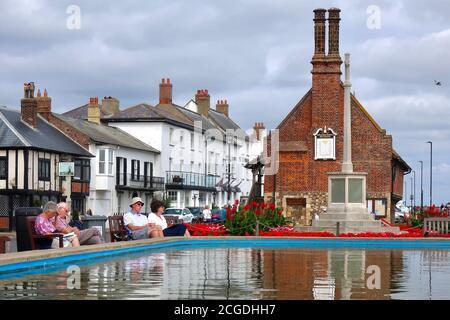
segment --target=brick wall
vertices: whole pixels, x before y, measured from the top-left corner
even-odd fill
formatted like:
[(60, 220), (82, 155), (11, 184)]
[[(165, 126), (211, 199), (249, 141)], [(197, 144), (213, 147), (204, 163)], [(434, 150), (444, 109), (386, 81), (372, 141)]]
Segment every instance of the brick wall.
[(90, 139), (89, 136), (79, 131), (60, 119), (52, 115), (49, 118), (49, 122), (55, 126), (63, 132), (72, 139), (78, 143), (82, 146), (87, 150), (89, 150)]
[[(335, 172), (341, 170), (343, 150), (343, 101), (344, 91), (343, 87), (339, 82), (337, 93), (331, 94), (313, 90), (309, 92), (278, 127), (280, 144), (289, 141), (304, 141), (307, 147), (307, 151), (301, 152), (289, 152), (279, 151), (279, 170), (276, 178), (277, 204), (282, 205), (284, 197), (296, 193), (312, 192), (318, 195), (328, 192), (328, 172)], [(382, 195), (390, 201), (390, 197), (392, 178), (392, 137), (372, 122), (370, 118), (354, 97), (352, 103), (352, 160), (355, 172), (367, 172), (367, 195)], [(337, 133), (336, 140), (336, 161), (314, 160), (314, 139), (313, 132), (325, 126), (331, 128)], [(401, 195), (403, 176), (403, 168), (398, 166), (394, 190)], [(273, 191), (273, 176), (265, 176), (265, 197), (270, 197)], [(336, 88), (336, 77), (328, 81), (323, 81), (319, 86), (330, 86)], [(317, 203), (310, 207), (314, 211), (319, 205), (326, 205), (326, 201), (322, 201), (322, 204)], [(270, 155), (270, 135), (267, 142)]]

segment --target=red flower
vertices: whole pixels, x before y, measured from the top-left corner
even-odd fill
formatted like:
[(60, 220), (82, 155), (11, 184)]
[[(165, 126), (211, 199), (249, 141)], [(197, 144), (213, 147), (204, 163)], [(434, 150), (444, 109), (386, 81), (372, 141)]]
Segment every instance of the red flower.
[(239, 205), (239, 201), (237, 198), (234, 203), (235, 205)]
[(244, 210), (248, 210), (252, 207), (251, 206), (247, 204), (247, 205), (244, 206)]
[(275, 204), (274, 203), (270, 203), (269, 206), (270, 209), (273, 210), (275, 209)]

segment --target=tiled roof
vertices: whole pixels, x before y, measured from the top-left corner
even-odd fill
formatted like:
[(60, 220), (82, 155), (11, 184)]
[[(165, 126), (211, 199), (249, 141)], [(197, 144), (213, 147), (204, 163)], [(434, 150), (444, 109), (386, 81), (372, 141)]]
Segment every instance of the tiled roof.
[(147, 144), (118, 128), (109, 126), (102, 124), (97, 124), (84, 120), (76, 119), (61, 115), (55, 114), (53, 113), (54, 116), (62, 120), (67, 123), (71, 126), (89, 136), (91, 140), (95, 142), (115, 145), (127, 147), (152, 152), (159, 153), (159, 151)]
[(37, 120), (37, 127), (33, 128), (21, 120), (21, 112), (3, 107), (0, 110), (0, 147), (26, 147), (40, 149), (60, 153), (64, 153), (78, 156), (93, 157), (93, 155), (46, 121), (38, 115)]
[[(66, 112), (61, 115), (77, 119), (87, 120), (88, 116), (87, 117), (88, 111), (88, 104), (84, 105)], [(102, 119), (105, 118), (109, 117), (109, 115), (101, 111), (101, 107), (100, 109), (100, 116)]]

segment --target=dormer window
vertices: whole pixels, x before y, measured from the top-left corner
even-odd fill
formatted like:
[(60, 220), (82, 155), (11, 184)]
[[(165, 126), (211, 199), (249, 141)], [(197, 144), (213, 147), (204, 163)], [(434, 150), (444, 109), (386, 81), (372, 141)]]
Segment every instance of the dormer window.
[(314, 133), (315, 147), (315, 160), (336, 160), (336, 147), (335, 149), (336, 143), (336, 134), (333, 129), (325, 127), (321, 128)]

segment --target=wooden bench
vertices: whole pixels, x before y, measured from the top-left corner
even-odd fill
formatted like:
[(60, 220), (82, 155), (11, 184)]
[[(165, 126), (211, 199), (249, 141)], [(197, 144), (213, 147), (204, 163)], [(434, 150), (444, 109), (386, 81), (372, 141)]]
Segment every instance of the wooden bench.
[(428, 232), (435, 232), (439, 234), (448, 234), (450, 230), (449, 226), (450, 222), (450, 217), (433, 217), (431, 218), (426, 218), (424, 219), (423, 230), (423, 234), (425, 235), (430, 233)]
[[(124, 224), (123, 215), (108, 216), (109, 230), (111, 242), (124, 241), (131, 240), (129, 233)], [(175, 224), (183, 223), (183, 220), (177, 218), (172, 216), (165, 217), (168, 227), (169, 227)]]
[(108, 219), (109, 225), (110, 241), (113, 242), (122, 241), (126, 241), (130, 240), (129, 237), (129, 233), (127, 229), (125, 227), (123, 217), (122, 215), (117, 215), (115, 216), (109, 216)]
[(9, 237), (5, 236), (0, 236), (0, 254), (1, 254), (5, 253), (6, 249), (6, 245), (5, 244), (6, 242), (12, 240)]
[(63, 249), (63, 240), (64, 234), (62, 233), (55, 233), (47, 235), (40, 235), (36, 233), (34, 226), (35, 226), (36, 216), (27, 216), (26, 218), (27, 222), (28, 234), (30, 241), (31, 248), (32, 250), (41, 249), (39, 246), (38, 241), (40, 239), (52, 239), (58, 236), (59, 240), (59, 247)]

